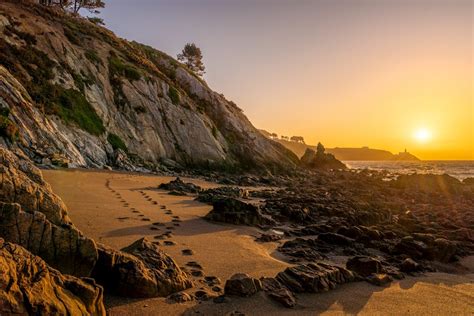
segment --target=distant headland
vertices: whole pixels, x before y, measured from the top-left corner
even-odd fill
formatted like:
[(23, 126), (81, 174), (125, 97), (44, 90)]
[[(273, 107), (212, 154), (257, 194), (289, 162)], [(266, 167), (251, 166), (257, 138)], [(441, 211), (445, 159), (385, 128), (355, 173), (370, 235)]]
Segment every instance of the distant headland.
[[(420, 159), (406, 151), (394, 154), (386, 150), (369, 148), (370, 147), (350, 148), (337, 147), (333, 148), (326, 148), (326, 152), (333, 154), (338, 159), (344, 161), (352, 160), (353, 161), (419, 161)], [(300, 136), (294, 136), (290, 137), (284, 136), (278, 137), (277, 134), (268, 132), (264, 130), (259, 130), (264, 136), (280, 143), (300, 157), (304, 154), (307, 148), (315, 149), (316, 145), (309, 145), (304, 142), (304, 138)]]

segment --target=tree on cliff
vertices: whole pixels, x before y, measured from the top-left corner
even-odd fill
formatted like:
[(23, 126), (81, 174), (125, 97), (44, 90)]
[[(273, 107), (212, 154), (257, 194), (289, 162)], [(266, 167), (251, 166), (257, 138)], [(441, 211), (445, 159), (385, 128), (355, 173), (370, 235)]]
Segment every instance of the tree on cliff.
[(40, 0), (40, 4), (50, 6), (58, 6), (64, 9), (64, 10), (68, 10), (74, 13), (78, 13), (80, 9), (84, 9), (88, 10), (92, 13), (98, 13), (98, 9), (105, 7), (105, 3), (101, 0)]
[(200, 48), (193, 43), (187, 43), (181, 53), (177, 55), (178, 60), (185, 64), (187, 67), (199, 76), (203, 76), (205, 72), (205, 67), (202, 61), (203, 56)]

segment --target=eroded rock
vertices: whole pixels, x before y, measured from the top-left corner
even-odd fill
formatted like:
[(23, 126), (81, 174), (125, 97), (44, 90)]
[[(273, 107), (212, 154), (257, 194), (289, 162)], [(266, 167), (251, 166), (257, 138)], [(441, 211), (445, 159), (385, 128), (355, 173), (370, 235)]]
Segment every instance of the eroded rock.
[(173, 293), (184, 290), (192, 286), (192, 283), (187, 276), (172, 259), (158, 248), (159, 247), (143, 238), (122, 249), (122, 251), (118, 251), (103, 245), (98, 245), (99, 258), (93, 272), (93, 277), (108, 290), (118, 295), (129, 297), (148, 297), (167, 296)]
[(50, 267), (39, 257), (34, 255), (22, 247), (5, 241), (0, 238), (0, 315), (7, 315), (106, 315), (103, 303), (103, 289), (95, 283), (94, 279), (86, 278), (79, 278), (68, 275), (63, 275), (58, 271)]

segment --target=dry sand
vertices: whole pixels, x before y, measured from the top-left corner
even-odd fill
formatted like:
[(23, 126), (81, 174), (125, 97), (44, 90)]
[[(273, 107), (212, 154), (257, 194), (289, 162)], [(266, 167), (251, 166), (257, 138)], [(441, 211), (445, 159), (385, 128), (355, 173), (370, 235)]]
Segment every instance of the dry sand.
[[(166, 177), (113, 172), (73, 170), (55, 171), (45, 170), (44, 175), (56, 194), (60, 196), (69, 208), (69, 215), (76, 226), (88, 236), (100, 242), (119, 249), (142, 237), (151, 239), (173, 227), (171, 240), (177, 245), (161, 247), (182, 266), (191, 261), (196, 261), (203, 266), (205, 275), (218, 277), (224, 281), (234, 273), (241, 272), (257, 277), (274, 275), (289, 265), (279, 259), (275, 253), (276, 243), (256, 243), (253, 238), (259, 234), (257, 229), (248, 227), (214, 224), (201, 219), (212, 207), (195, 201), (191, 197), (173, 196), (156, 189), (159, 183), (171, 181), (174, 177)], [(217, 304), (211, 302), (178, 304), (169, 303), (163, 298), (132, 300), (107, 296), (106, 302), (110, 315), (165, 315), (186, 314), (221, 315), (237, 310), (250, 315), (292, 314), (297, 315), (331, 314), (428, 315), (474, 315), (474, 286), (473, 261), (471, 257), (463, 264), (471, 270), (462, 275), (434, 273), (422, 277), (405, 279), (386, 288), (380, 288), (361, 282), (346, 285), (327, 293), (298, 296), (298, 308), (286, 309), (269, 300), (262, 293), (248, 299), (232, 298), (229, 303)], [(206, 188), (217, 185), (195, 179), (183, 179)], [(185, 249), (192, 249), (195, 255), (185, 256), (180, 252)], [(154, 221), (164, 223), (158, 230), (152, 230)], [(174, 226), (173, 216), (179, 216), (179, 226)], [(196, 287), (191, 292), (199, 288), (199, 278), (195, 278)], [(165, 214), (169, 209), (173, 214)]]

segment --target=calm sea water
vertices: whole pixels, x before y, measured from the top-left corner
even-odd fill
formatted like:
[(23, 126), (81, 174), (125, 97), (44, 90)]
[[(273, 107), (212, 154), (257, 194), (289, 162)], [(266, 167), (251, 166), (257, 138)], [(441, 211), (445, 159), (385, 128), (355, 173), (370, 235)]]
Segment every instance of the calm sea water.
[(353, 169), (386, 170), (390, 172), (402, 174), (409, 174), (413, 173), (426, 174), (430, 173), (433, 174), (448, 174), (461, 180), (470, 177), (474, 177), (474, 160), (468, 161), (402, 161), (404, 162), (396, 161), (343, 161), (347, 166)]

